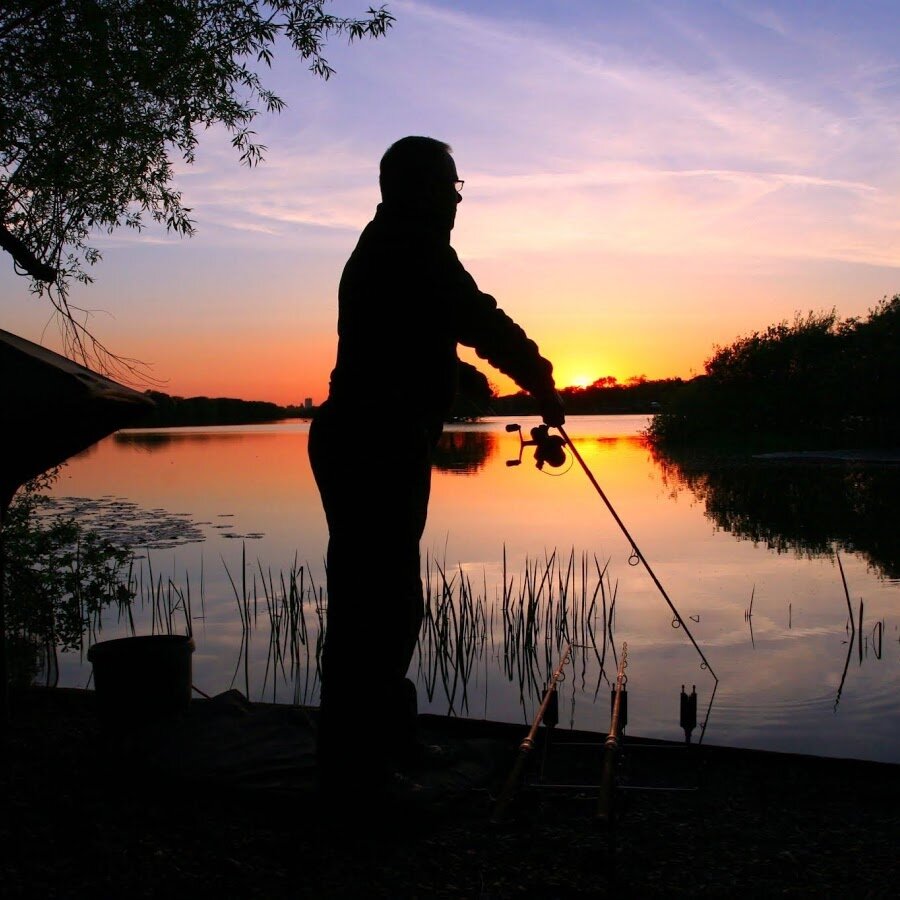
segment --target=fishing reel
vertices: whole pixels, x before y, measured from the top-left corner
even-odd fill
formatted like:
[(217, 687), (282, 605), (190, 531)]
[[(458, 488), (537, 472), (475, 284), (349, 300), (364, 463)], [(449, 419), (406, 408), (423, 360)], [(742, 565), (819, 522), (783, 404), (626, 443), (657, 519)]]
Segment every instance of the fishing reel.
[(505, 461), (507, 466), (517, 466), (521, 464), (525, 447), (535, 446), (535, 465), (541, 471), (546, 464), (554, 468), (560, 467), (566, 463), (565, 440), (562, 436), (549, 434), (549, 428), (545, 423), (530, 429), (531, 440), (524, 440), (521, 428), (518, 424), (509, 424), (505, 426), (507, 432), (518, 432), (520, 439), (519, 458)]

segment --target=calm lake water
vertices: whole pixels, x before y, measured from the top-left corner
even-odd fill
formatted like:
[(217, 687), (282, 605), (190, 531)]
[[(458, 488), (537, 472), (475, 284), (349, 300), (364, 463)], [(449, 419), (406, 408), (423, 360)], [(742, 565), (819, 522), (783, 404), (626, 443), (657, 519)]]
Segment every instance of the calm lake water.
[[(628, 733), (682, 741), (679, 712), (681, 690), (696, 687), (699, 719), (691, 738), (705, 743), (900, 762), (900, 564), (896, 520), (900, 466), (656, 459), (641, 436), (646, 416), (572, 417), (566, 428), (596, 485), (571, 453), (562, 467), (538, 469), (526, 440), (537, 419), (498, 419), (448, 428), (434, 477), (430, 520), (421, 548), (433, 609), (410, 674), (419, 683), (421, 711), (530, 724), (567, 641), (573, 644), (573, 660), (560, 687), (560, 727), (607, 730), (610, 685), (627, 644)], [(210, 696), (235, 686), (254, 700), (318, 703), (316, 649), (323, 614), (325, 523), (307, 460), (307, 423), (292, 421), (270, 425), (118, 432), (69, 462), (52, 492), (60, 506), (135, 547), (141, 555), (141, 606), (136, 615), (137, 632), (193, 630), (193, 685)], [(60, 685), (90, 686), (91, 664), (74, 652), (60, 658)], [(358, 461), (365, 467), (369, 443), (390, 438), (390, 422), (359, 422)], [(111, 612), (91, 641), (123, 636), (127, 627)], [(371, 603), (392, 589), (372, 571)], [(649, 565), (643, 565), (605, 502), (604, 495)], [(372, 684), (361, 687), (361, 702), (372, 702)]]

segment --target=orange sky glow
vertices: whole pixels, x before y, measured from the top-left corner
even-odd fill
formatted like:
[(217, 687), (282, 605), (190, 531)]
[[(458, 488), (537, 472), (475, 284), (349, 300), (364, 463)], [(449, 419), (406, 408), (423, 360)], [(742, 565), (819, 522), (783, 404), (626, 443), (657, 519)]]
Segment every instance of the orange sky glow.
[[(108, 348), (147, 364), (144, 384), (177, 396), (224, 396), (293, 404), (324, 400), (336, 345), (336, 294), (341, 268), (378, 202), (377, 164), (387, 145), (405, 134), (428, 134), (449, 141), (465, 188), (452, 244), (477, 281), (528, 333), (554, 365), (558, 387), (588, 384), (601, 377), (687, 378), (699, 373), (716, 346), (810, 311), (836, 310), (840, 317), (862, 316), (900, 288), (900, 168), (896, 163), (897, 82), (894, 44), (900, 13), (893, 7), (758, 10), (739, 4), (602, 5), (576, 0), (549, 13), (546, 3), (389, 2), (397, 22), (384, 39), (328, 49), (336, 75), (322, 83), (284, 52), (262, 79), (288, 102), (281, 115), (261, 115), (254, 126), (267, 149), (264, 162), (251, 170), (239, 165), (228, 135), (217, 129), (202, 133), (194, 165), (175, 162), (176, 184), (198, 225), (195, 237), (183, 240), (154, 228), (95, 237), (102, 256), (90, 286), (73, 285), (70, 298)], [(32, 296), (5, 256), (0, 254), (0, 307), (4, 329), (59, 350), (48, 303)], [(501, 394), (515, 392), (516, 385), (483, 363), (478, 364)], [(342, 15), (364, 12), (353, 0), (333, 4)]]

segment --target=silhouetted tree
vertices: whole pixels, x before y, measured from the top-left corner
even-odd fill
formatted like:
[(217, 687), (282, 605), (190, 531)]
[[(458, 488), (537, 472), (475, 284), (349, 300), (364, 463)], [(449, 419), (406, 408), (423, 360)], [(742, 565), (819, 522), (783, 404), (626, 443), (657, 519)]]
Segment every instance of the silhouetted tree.
[(30, 277), (32, 291), (49, 298), (61, 318), (69, 352), (82, 361), (99, 363), (102, 371), (119, 362), (74, 315), (66, 297), (69, 280), (91, 281), (87, 271), (101, 256), (88, 242), (92, 233), (125, 226), (140, 229), (146, 216), (181, 235), (193, 234), (194, 224), (179, 192), (172, 185), (173, 157), (192, 164), (199, 129), (221, 124), (227, 131), (242, 163), (252, 165), (261, 160), (265, 147), (255, 142), (251, 126), (259, 110), (280, 111), (285, 103), (264, 85), (259, 75), (273, 60), (276, 44), (285, 40), (316, 76), (327, 79), (333, 72), (323, 54), (325, 41), (338, 35), (354, 39), (382, 36), (394, 19), (384, 8), (369, 8), (365, 18), (339, 18), (324, 11), (328, 0), (5, 0), (0, 11), (0, 244), (12, 257), (16, 271)]
[(896, 401), (896, 386), (900, 375), (900, 294), (878, 304), (864, 321), (854, 317), (841, 322), (834, 311), (795, 317), (793, 324), (781, 323), (717, 348), (705, 365), (706, 374), (690, 382), (669, 407), (653, 417), (651, 436), (660, 443), (690, 442), (724, 438), (741, 442), (748, 448), (787, 438), (815, 440), (823, 445), (900, 442), (900, 408)]
[(683, 382), (679, 378), (651, 380), (642, 375), (629, 377), (626, 383), (621, 383), (612, 375), (595, 380), (589, 387), (567, 387), (560, 391), (568, 414), (624, 414), (649, 413), (667, 404), (672, 396), (682, 388)]
[(471, 419), (478, 418), (490, 412), (495, 393), (488, 378), (474, 366), (461, 360), (457, 361), (457, 390), (453, 405), (450, 411), (450, 417), (457, 419)]
[(289, 409), (268, 401), (248, 401), (232, 398), (211, 398), (203, 396), (184, 398), (147, 390), (146, 394), (154, 401), (154, 407), (137, 423), (137, 427), (146, 428), (181, 426), (230, 425), (280, 421), (289, 416)]

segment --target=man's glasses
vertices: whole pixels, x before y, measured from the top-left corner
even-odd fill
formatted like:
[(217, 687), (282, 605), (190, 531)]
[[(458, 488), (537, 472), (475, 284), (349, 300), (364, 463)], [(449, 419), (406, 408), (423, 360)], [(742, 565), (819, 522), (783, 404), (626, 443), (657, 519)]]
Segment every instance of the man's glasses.
[(456, 180), (454, 183), (454, 187), (457, 193), (462, 191), (465, 181), (463, 180)]

